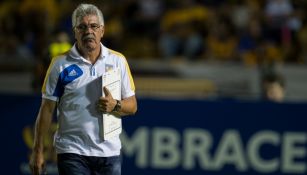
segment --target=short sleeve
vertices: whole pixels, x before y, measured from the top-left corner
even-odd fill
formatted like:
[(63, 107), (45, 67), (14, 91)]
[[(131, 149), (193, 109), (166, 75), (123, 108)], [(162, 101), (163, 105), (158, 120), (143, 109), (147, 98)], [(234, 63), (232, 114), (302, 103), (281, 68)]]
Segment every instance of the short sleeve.
[(127, 61), (126, 59), (122, 59), (121, 66), (122, 86), (121, 92), (122, 94), (122, 98), (124, 99), (132, 96), (135, 95), (135, 87), (133, 78)]
[(54, 101), (58, 101), (58, 97), (54, 95), (55, 90), (57, 83), (59, 75), (59, 67), (56, 65), (58, 65), (57, 58), (54, 58), (50, 64), (45, 77), (42, 89), (42, 98), (48, 99)]

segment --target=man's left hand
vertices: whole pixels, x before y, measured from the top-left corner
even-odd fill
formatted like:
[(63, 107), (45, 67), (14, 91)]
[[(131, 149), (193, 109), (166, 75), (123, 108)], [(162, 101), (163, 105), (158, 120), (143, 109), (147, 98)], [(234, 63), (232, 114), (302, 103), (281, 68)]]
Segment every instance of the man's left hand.
[(109, 90), (105, 87), (103, 87), (103, 90), (105, 95), (104, 97), (100, 97), (99, 101), (98, 102), (98, 110), (103, 113), (108, 113), (112, 112), (116, 104), (116, 100), (114, 99), (113, 99), (112, 95)]

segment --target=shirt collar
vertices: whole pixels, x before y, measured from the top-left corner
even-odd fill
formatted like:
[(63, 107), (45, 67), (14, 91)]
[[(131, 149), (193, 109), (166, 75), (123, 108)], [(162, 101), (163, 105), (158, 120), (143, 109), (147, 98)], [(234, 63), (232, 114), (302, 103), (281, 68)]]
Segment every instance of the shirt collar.
[(102, 51), (100, 55), (101, 58), (107, 58), (109, 54), (109, 49), (106, 47), (101, 43), (100, 43)]
[[(74, 58), (75, 59), (81, 60), (85, 62), (90, 62), (87, 60), (81, 55), (80, 54), (77, 49), (77, 44), (75, 43), (71, 49), (69, 53), (70, 57)], [(101, 52), (98, 59), (102, 59), (107, 58), (107, 57), (109, 54), (108, 48), (107, 48), (101, 43), (100, 42)]]

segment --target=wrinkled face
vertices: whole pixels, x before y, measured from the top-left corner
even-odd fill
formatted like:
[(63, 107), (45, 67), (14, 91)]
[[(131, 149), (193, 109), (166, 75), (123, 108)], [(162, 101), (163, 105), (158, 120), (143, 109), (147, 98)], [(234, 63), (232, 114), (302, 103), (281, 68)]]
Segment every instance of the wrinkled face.
[(81, 19), (80, 23), (74, 28), (75, 38), (77, 40), (78, 48), (82, 50), (91, 51), (93, 51), (97, 49), (100, 49), (100, 43), (102, 36), (103, 38), (104, 30), (104, 26), (100, 25), (99, 22), (98, 16), (94, 15), (88, 15)]

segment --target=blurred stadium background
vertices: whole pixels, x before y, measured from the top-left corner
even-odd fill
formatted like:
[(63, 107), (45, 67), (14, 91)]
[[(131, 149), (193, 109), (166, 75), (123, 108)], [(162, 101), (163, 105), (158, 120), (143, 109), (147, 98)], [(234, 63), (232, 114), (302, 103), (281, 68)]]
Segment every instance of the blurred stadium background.
[[(174, 0), (116, 0), (114, 1), (87, 1), (97, 5), (103, 10), (106, 23), (106, 31), (103, 43), (107, 46), (124, 54), (130, 63), (140, 95), (149, 95), (158, 96), (162, 95), (217, 98), (223, 97), (234, 98), (257, 99), (261, 98), (261, 79), (263, 74), (269, 72), (276, 72), (285, 76), (287, 93), (285, 99), (295, 101), (307, 101), (307, 84), (306, 73), (307, 55), (306, 51), (307, 37), (306, 0), (252, 0), (248, 1), (240, 0), (187, 0), (178, 2)], [(37, 2), (33, 0), (3, 0), (0, 5), (0, 42), (1, 92), (26, 93), (39, 93), (43, 77), (51, 57), (66, 48), (61, 42), (73, 44), (74, 40), (71, 28), (71, 15), (72, 11), (80, 1), (62, 0), (42, 0)], [(175, 82), (174, 86), (167, 84), (168, 78)], [(154, 82), (162, 78), (161, 83), (150, 83), (152, 77)], [(182, 80), (186, 86), (182, 86)]]
[[(263, 78), (268, 75), (275, 74), (281, 75), (285, 81), (285, 95), (284, 102), (278, 107), (267, 114), (261, 114), (264, 118), (289, 104), (298, 106), (298, 115), (306, 114), (307, 89), (307, 1), (303, 0), (185, 0), (181, 1), (173, 0), (123, 0), (101, 1), (89, 0), (85, 3), (92, 3), (98, 6), (103, 12), (105, 20), (105, 34), (102, 42), (108, 47), (124, 54), (128, 60), (136, 84), (137, 96), (142, 104), (143, 100), (153, 99), (160, 103), (168, 101), (173, 105), (178, 101), (183, 102), (189, 106), (197, 101), (205, 104), (209, 101), (216, 103), (227, 100), (245, 103), (251, 102), (263, 105)], [(71, 23), (71, 14), (75, 7), (83, 1), (77, 0), (2, 0), (0, 4), (0, 93), (1, 98), (10, 102), (12, 108), (18, 110), (25, 103), (14, 100), (31, 99), (37, 105), (31, 109), (34, 114), (19, 129), (24, 134), (27, 125), (33, 125), (37, 109), (38, 100), (43, 79), (51, 58), (56, 55), (68, 49), (74, 42)], [(23, 134), (22, 143), (27, 151), (29, 143)], [(25, 167), (19, 164), (17, 169), (21, 169), (23, 173), (27, 172)], [(292, 110), (282, 117), (291, 118)], [(282, 133), (291, 129), (286, 130), (281, 127), (278, 131)], [(11, 113), (2, 108), (2, 114)], [(307, 132), (301, 126), (296, 130)], [(26, 154), (20, 153), (25, 157), (22, 161), (26, 160)], [(297, 123), (291, 123), (293, 129)], [(307, 173), (306, 169), (298, 172)], [(160, 105), (150, 101), (152, 105)], [(17, 116), (11, 116), (12, 121)], [(306, 157), (302, 156), (306, 164)], [(270, 129), (271, 125), (264, 128)]]

